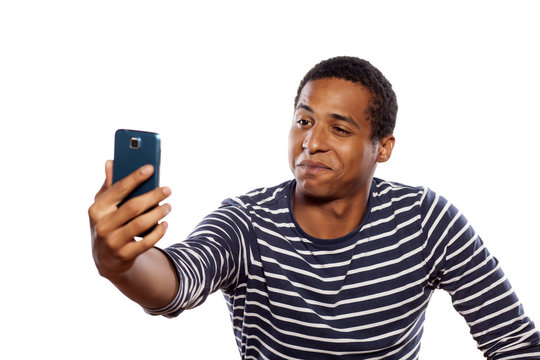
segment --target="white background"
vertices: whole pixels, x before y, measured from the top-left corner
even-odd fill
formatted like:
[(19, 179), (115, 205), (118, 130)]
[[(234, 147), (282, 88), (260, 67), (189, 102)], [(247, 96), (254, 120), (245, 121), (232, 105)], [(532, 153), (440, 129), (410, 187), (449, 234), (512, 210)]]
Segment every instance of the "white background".
[[(455, 203), (472, 222), (509, 277), (529, 316), (540, 323), (538, 205), (540, 201), (538, 149), (540, 81), (538, 42), (540, 27), (535, 1), (438, 2), (426, 1), (326, 1), (219, 2), (141, 1), (1, 1), (0, 21), (1, 217), (2, 240), (0, 250), (0, 359), (238, 359), (238, 355), (223, 297), (216, 293), (202, 306), (171, 320), (147, 315), (98, 275), (91, 258), (87, 211), (103, 179), (104, 162), (113, 156), (113, 133), (118, 127), (158, 131), (162, 138), (162, 184), (173, 188), (169, 230), (162, 247), (184, 238), (198, 221), (224, 198), (292, 178), (287, 163), (287, 137), (296, 89), (305, 72), (320, 60), (337, 55), (355, 55), (371, 61), (392, 81), (400, 107), (395, 135), (398, 141), (391, 161), (379, 167), (377, 176), (413, 185), (428, 185)], [(428, 309), (421, 359), (482, 359), (463, 320), (455, 312), (446, 293), (437, 291)]]

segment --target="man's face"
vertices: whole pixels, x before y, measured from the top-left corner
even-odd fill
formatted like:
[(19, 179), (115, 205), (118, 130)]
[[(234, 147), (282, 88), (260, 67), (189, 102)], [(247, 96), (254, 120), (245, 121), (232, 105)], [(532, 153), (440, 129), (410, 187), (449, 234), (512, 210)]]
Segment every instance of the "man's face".
[(331, 200), (345, 198), (369, 187), (376, 167), (378, 146), (371, 139), (371, 125), (366, 116), (366, 110), (370, 100), (369, 91), (361, 85), (343, 79), (330, 78), (310, 81), (305, 85), (300, 94), (289, 135), (289, 163), (297, 184), (297, 191), (308, 196), (323, 200)]

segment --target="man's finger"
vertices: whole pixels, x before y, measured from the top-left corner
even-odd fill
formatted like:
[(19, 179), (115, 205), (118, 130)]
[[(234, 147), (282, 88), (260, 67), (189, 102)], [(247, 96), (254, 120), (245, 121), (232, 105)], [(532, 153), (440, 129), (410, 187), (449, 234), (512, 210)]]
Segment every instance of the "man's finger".
[(149, 234), (139, 241), (132, 241), (127, 244), (122, 248), (120, 249), (119, 254), (122, 258), (127, 259), (133, 259), (153, 247), (164, 235), (167, 229), (168, 225), (165, 221), (156, 226), (156, 228)]
[(111, 160), (107, 160), (105, 164), (105, 174), (106, 176), (101, 188), (100, 189), (96, 194), (94, 200), (98, 199), (101, 195), (111, 187), (112, 183), (112, 169), (113, 161)]
[(111, 160), (107, 160), (105, 166), (105, 171), (106, 177), (105, 182), (108, 187), (110, 187), (112, 184), (113, 172), (113, 161)]
[[(171, 190), (167, 187), (158, 188), (139, 196), (129, 200), (117, 209), (107, 214), (106, 221), (101, 224), (101, 230), (104, 234), (122, 227), (129, 222), (140, 216), (140, 215), (157, 206), (160, 202), (164, 200), (171, 194)], [(135, 234), (127, 235), (127, 237), (136, 235), (148, 229), (150, 226)], [(155, 224), (161, 218), (157, 218), (150, 224)]]
[[(153, 174), (154, 170), (153, 165), (145, 165), (143, 166), (124, 178), (118, 181), (104, 192), (100, 199), (104, 204), (115, 205), (119, 204), (122, 200)], [(108, 175), (106, 179), (106, 185), (110, 179), (111, 184), (112, 182), (112, 166), (110, 169), (110, 178)]]
[(135, 218), (114, 232), (113, 240), (108, 245), (113, 249), (119, 249), (127, 244), (135, 237), (142, 233), (146, 232), (154, 226), (167, 215), (171, 211), (171, 207), (168, 203), (163, 205), (159, 206)]

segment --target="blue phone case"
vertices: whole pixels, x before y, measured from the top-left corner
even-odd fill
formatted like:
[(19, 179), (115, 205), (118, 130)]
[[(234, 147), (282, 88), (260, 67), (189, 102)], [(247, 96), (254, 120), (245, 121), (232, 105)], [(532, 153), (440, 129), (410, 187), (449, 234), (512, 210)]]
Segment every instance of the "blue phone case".
[(145, 193), (159, 186), (160, 148), (160, 139), (159, 134), (151, 132), (123, 129), (118, 129), (115, 134), (114, 158), (113, 171), (113, 183), (114, 183), (135, 171), (140, 167), (147, 164), (153, 165), (155, 170), (152, 176), (127, 196), (119, 205), (132, 198)]

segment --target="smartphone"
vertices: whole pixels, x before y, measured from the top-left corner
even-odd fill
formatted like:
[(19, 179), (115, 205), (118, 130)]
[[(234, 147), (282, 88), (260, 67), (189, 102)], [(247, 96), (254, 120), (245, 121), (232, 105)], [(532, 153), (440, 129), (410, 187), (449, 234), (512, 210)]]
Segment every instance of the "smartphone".
[(114, 153), (113, 174), (113, 183), (125, 177), (144, 165), (149, 164), (153, 165), (154, 169), (153, 175), (128, 195), (118, 206), (120, 206), (128, 200), (132, 198), (143, 194), (159, 186), (159, 174), (161, 151), (161, 147), (159, 134), (151, 132), (125, 129), (118, 129), (115, 133)]

